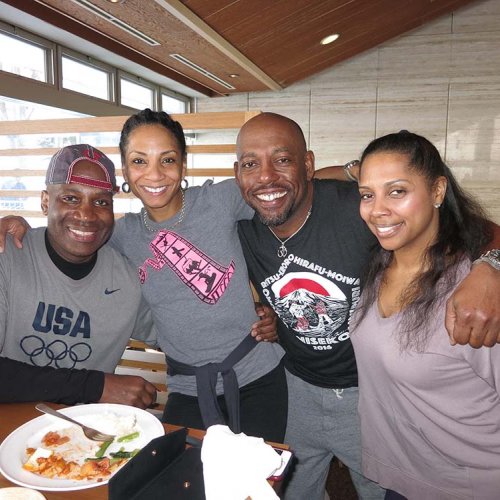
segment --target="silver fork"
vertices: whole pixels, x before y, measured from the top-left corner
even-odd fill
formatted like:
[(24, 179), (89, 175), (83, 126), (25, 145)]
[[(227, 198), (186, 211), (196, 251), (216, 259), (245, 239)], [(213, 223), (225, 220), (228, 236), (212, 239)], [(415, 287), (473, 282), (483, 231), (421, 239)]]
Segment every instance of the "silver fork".
[(62, 419), (72, 423), (81, 427), (86, 437), (91, 440), (98, 441), (112, 441), (115, 437), (114, 435), (110, 435), (102, 433), (97, 430), (87, 426), (53, 409), (42, 403), (39, 403), (34, 407), (39, 411)]

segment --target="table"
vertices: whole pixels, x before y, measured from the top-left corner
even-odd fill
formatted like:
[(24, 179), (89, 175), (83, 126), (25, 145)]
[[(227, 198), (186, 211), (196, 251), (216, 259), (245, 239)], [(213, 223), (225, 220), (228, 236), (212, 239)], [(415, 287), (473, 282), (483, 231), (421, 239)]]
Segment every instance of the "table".
[[(13, 403), (9, 404), (0, 404), (0, 443), (15, 429), (33, 418), (40, 416), (40, 413), (34, 407), (36, 403)], [(47, 500), (107, 500), (108, 496), (108, 487), (105, 485), (88, 489), (63, 492), (41, 491)], [(205, 433), (201, 430), (195, 429), (188, 429), (188, 434), (193, 437), (198, 439), (202, 439)], [(9, 481), (0, 473), (0, 487), (18, 486)], [(163, 424), (166, 433), (171, 432), (181, 427), (168, 424)], [(272, 484), (276, 491), (280, 489), (280, 483)], [(62, 405), (49, 404), (54, 408), (62, 408)], [(287, 450), (287, 445), (277, 445), (273, 445)]]

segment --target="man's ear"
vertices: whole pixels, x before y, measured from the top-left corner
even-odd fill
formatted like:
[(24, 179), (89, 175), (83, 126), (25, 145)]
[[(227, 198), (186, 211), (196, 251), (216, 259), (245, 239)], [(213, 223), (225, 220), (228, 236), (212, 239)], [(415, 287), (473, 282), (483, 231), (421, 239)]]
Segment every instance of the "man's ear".
[(47, 190), (43, 190), (41, 193), (41, 208), (44, 216), (48, 216), (49, 200), (49, 194)]
[(305, 161), (307, 178), (308, 181), (312, 180), (314, 176), (315, 172), (315, 157), (313, 151), (309, 150), (306, 153), (305, 157)]
[(234, 174), (236, 183), (239, 185), (239, 177), (238, 179), (239, 171), (239, 166), (238, 161), (235, 161), (233, 164)]

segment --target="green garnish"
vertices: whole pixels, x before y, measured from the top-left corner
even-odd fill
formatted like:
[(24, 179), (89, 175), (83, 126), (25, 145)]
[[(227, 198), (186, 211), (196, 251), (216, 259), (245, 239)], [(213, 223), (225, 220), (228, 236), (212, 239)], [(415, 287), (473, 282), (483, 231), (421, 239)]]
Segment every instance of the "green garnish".
[(98, 458), (102, 458), (104, 455), (106, 451), (113, 441), (113, 440), (109, 441), (106, 441), (101, 444), (98, 450), (95, 454), (95, 457)]
[(126, 435), (125, 435), (117, 439), (118, 442), (126, 442), (131, 441), (135, 439), (140, 435), (139, 431), (137, 431), (130, 434)]
[(126, 459), (134, 457), (140, 450), (141, 449), (136, 449), (132, 451), (125, 451), (122, 449), (118, 451), (113, 453), (110, 453), (110, 456), (114, 459)]

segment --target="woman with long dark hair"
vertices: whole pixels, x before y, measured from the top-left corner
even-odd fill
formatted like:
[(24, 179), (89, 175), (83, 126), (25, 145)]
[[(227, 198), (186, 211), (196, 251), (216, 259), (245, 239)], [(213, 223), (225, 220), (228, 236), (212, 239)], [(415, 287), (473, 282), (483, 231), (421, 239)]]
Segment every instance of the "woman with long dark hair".
[(490, 239), (489, 224), (478, 204), (464, 193), (432, 144), (424, 137), (404, 131), (373, 140), (364, 151), (361, 159), (359, 189), (361, 195), (360, 214), (382, 246), (371, 264), (354, 322), (352, 338), (358, 365), (360, 393), (359, 411), (361, 419), (364, 474), (389, 489), (388, 496), (431, 499), (472, 498), (497, 499), (500, 485), (500, 347), (474, 349), (469, 346), (451, 346), (444, 330), (445, 302)]

